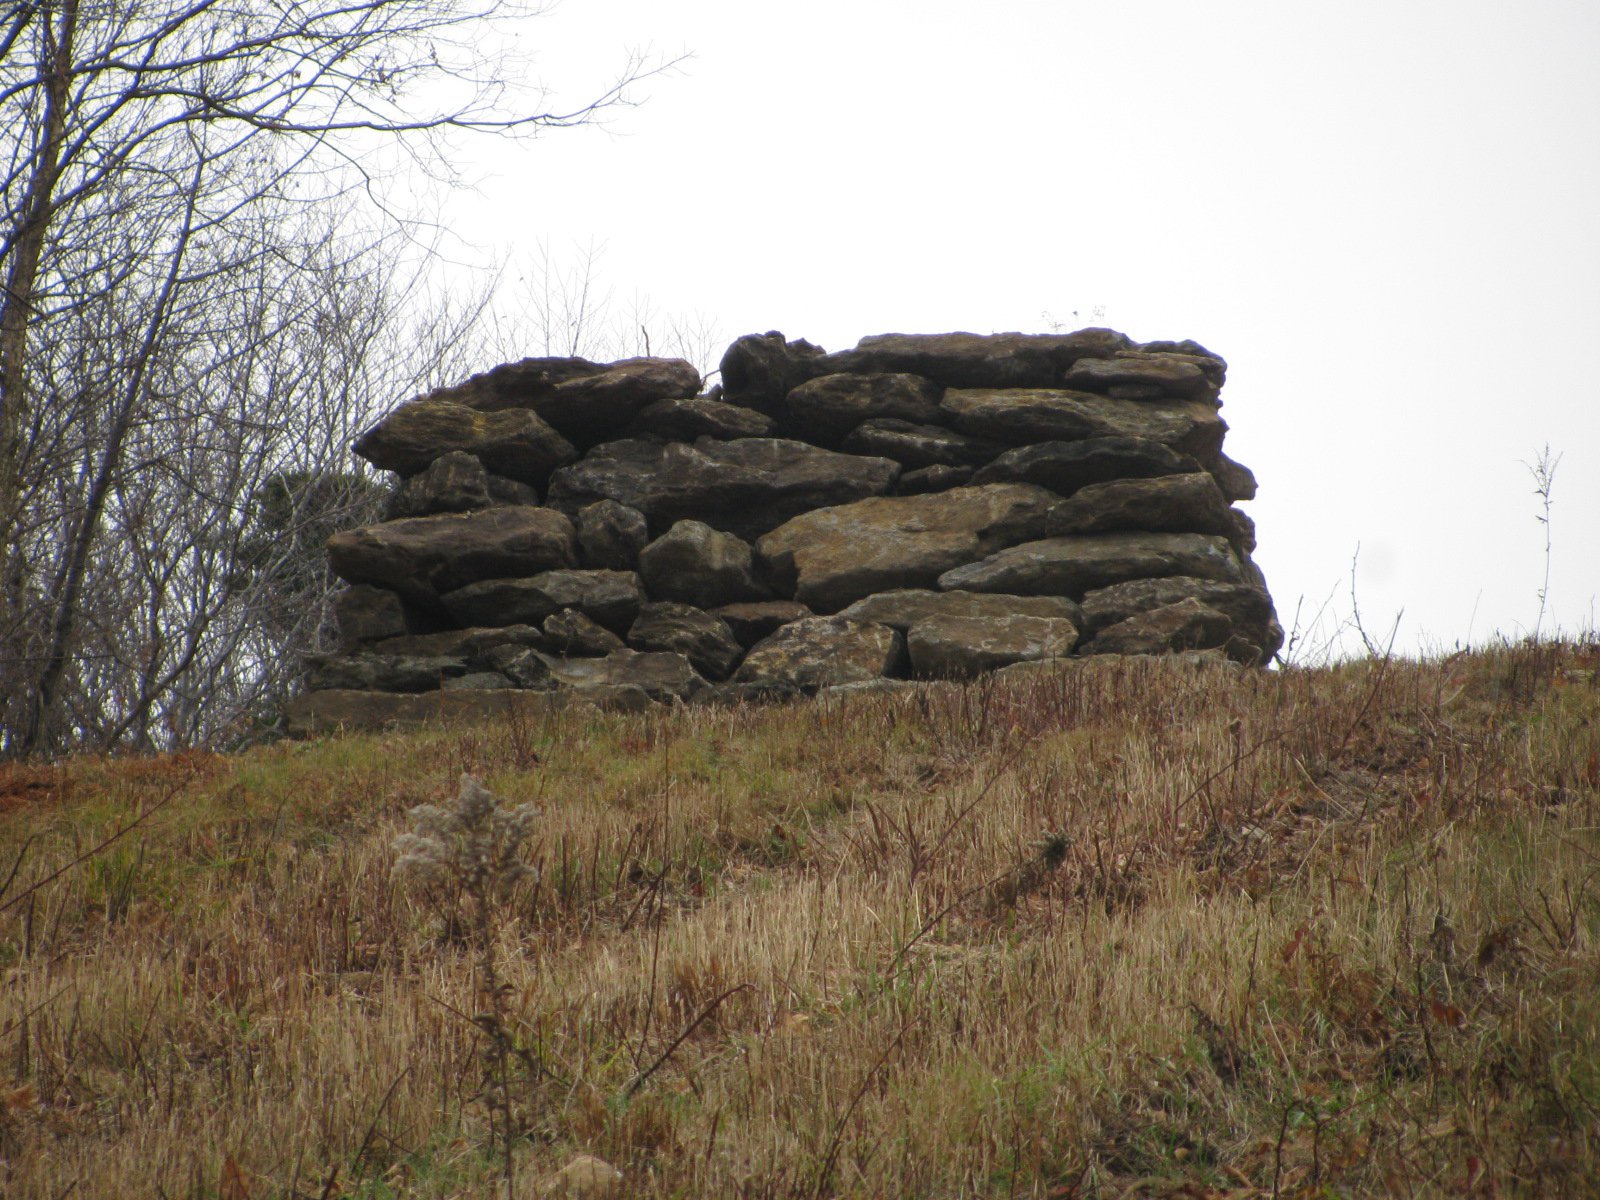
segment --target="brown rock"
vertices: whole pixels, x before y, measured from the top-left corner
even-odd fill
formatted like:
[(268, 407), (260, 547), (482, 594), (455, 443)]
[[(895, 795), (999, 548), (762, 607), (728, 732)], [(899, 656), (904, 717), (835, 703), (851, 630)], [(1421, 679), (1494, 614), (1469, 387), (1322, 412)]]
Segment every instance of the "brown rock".
[(913, 624), (906, 635), (912, 673), (919, 677), (946, 678), (970, 678), (1014, 663), (1066, 657), (1078, 641), (1078, 630), (1072, 621), (1058, 617), (1045, 617), (1014, 613), (998, 616), (931, 615)]
[(730, 628), (722, 619), (690, 605), (671, 602), (658, 602), (644, 605), (627, 635), (627, 643), (635, 649), (645, 651), (668, 651), (683, 654), (701, 675), (712, 681), (724, 680), (738, 664), (743, 655), (743, 649)]
[(1051, 533), (1057, 535), (1126, 531), (1210, 533), (1231, 537), (1238, 531), (1227, 502), (1210, 474), (1202, 472), (1146, 478), (1118, 480), (1086, 486), (1056, 507), (1051, 517)]
[(751, 334), (740, 337), (729, 346), (719, 365), (725, 402), (755, 410), (775, 419), (782, 428), (789, 418), (786, 401), (790, 391), (822, 371), (820, 364), (824, 356), (822, 349), (803, 340), (785, 341), (783, 333), (772, 331), (762, 335)]
[(1154, 441), (1206, 463), (1219, 452), (1227, 426), (1211, 403), (1203, 401), (1171, 400), (1141, 402), (1070, 390), (1012, 389), (950, 389), (940, 402), (947, 422), (961, 433), (1015, 445), (1105, 437), (1133, 437)]
[(1049, 441), (1004, 451), (975, 474), (975, 483), (1009, 482), (1028, 483), (1048, 489), (1067, 497), (1087, 486), (1123, 479), (1149, 478), (1200, 471), (1199, 461), (1153, 440), (1130, 437), (1097, 437), (1076, 441)]
[(724, 605), (713, 610), (715, 614), (726, 622), (741, 646), (747, 650), (771, 635), (783, 626), (815, 615), (810, 608), (797, 602), (786, 600), (768, 600)]
[(1068, 388), (1102, 393), (1113, 396), (1138, 400), (1168, 397), (1214, 401), (1222, 383), (1209, 368), (1211, 362), (1186, 354), (1140, 350), (1124, 350), (1109, 358), (1087, 358), (1078, 360), (1064, 374), (1062, 382)]
[(638, 652), (624, 647), (602, 657), (564, 659), (551, 664), (552, 675), (562, 687), (579, 689), (623, 687), (638, 687), (653, 701), (689, 700), (707, 686), (684, 655), (670, 652)]
[(633, 570), (637, 564), (639, 555), (649, 540), (646, 518), (637, 510), (607, 498), (579, 509), (575, 518), (576, 533), (581, 561), (589, 569)]
[(1224, 537), (1183, 533), (1112, 533), (1108, 534), (1058, 537), (1030, 542), (1002, 550), (984, 560), (946, 572), (938, 580), (941, 590), (969, 590), (1024, 595), (1055, 595), (1081, 599), (1086, 592), (1128, 580), (1173, 575), (1187, 575), (1238, 583), (1244, 579), (1240, 562)]
[(489, 488), (489, 474), (477, 457), (462, 451), (452, 451), (437, 458), (420, 472), (402, 481), (391, 500), (387, 512), (389, 519), (397, 519), (489, 507), (493, 501)]
[(678, 520), (696, 520), (750, 540), (802, 512), (887, 493), (900, 473), (898, 463), (838, 453), (783, 439), (745, 439), (729, 442), (702, 439), (692, 446), (631, 440), (606, 444), (552, 477), (548, 503), (569, 513), (606, 497), (644, 512), (652, 533), (663, 534)]
[(936, 425), (917, 424), (907, 420), (886, 417), (868, 420), (852, 431), (843, 443), (843, 449), (852, 454), (874, 455), (891, 459), (913, 469), (937, 466), (974, 468), (990, 462), (1006, 448), (1002, 443), (967, 436)]
[(439, 595), (485, 578), (526, 576), (575, 565), (575, 540), (571, 521), (559, 512), (544, 508), (496, 507), (463, 514), (451, 514), (400, 520), (334, 534), (327, 543), (332, 570), (349, 582), (386, 587), (419, 604), (436, 609)]
[(348, 649), (362, 643), (404, 635), (411, 630), (403, 603), (398, 595), (391, 590), (363, 585), (354, 585), (339, 592), (333, 602), (342, 645)]
[(756, 578), (751, 545), (734, 535), (714, 529), (700, 521), (678, 521), (661, 537), (647, 546), (639, 555), (639, 569), (650, 595), (656, 599), (677, 601), (704, 609), (730, 603), (768, 599), (772, 592)]
[(1251, 582), (1230, 582), (1179, 575), (1159, 578), (1136, 579), (1088, 592), (1083, 599), (1083, 628), (1085, 638), (1091, 638), (1107, 628), (1141, 614), (1192, 599), (1231, 618), (1234, 632), (1258, 648), (1262, 662), (1280, 649), (1282, 638), (1268, 593)]
[(526, 405), (581, 449), (615, 437), (646, 407), (657, 400), (695, 397), (701, 386), (700, 376), (692, 365), (681, 359), (636, 358), (615, 362), (594, 373), (567, 379), (555, 385), (547, 394), (530, 398)]
[(974, 473), (972, 467), (935, 465), (907, 471), (900, 476), (894, 492), (899, 495), (917, 495), (950, 490), (957, 487), (966, 486), (972, 482)]
[(692, 442), (704, 435), (721, 441), (753, 437), (764, 438), (773, 436), (776, 427), (772, 419), (753, 409), (700, 397), (664, 399), (650, 404), (639, 413), (625, 435), (629, 437), (650, 437), (673, 441)]
[(1078, 627), (1084, 621), (1079, 606), (1065, 597), (1008, 595), (961, 591), (940, 592), (920, 589), (885, 591), (858, 600), (840, 613), (842, 617), (887, 625), (903, 632), (934, 617), (947, 617), (977, 620), (991, 620), (1017, 615), (1066, 621)]
[(823, 375), (805, 382), (788, 393), (787, 402), (792, 427), (808, 440), (830, 446), (866, 420), (886, 418), (925, 423), (938, 419), (941, 388), (920, 376), (904, 374), (840, 374)]
[(819, 688), (900, 673), (904, 663), (904, 638), (890, 627), (838, 617), (814, 617), (786, 625), (748, 652), (732, 682), (757, 689), (814, 691)]
[(625, 649), (622, 639), (578, 610), (565, 609), (548, 617), (542, 625), (545, 639), (549, 646), (559, 654), (578, 657), (595, 657), (608, 656)]
[(1002, 547), (1033, 538), (1048, 529), (1049, 513), (1060, 500), (1044, 489), (1004, 484), (918, 496), (876, 498), (805, 513), (759, 540), (756, 552), (775, 586), (802, 602), (825, 613), (882, 590), (932, 585), (941, 574), (963, 564), (972, 563)]
[(1225, 496), (1231, 501), (1247, 501), (1255, 498), (1257, 491), (1257, 482), (1252, 472), (1246, 467), (1236, 462), (1224, 454), (1219, 453), (1210, 468)]
[(1085, 356), (1107, 356), (1132, 347), (1131, 341), (1120, 333), (1105, 329), (1086, 329), (1071, 333), (1036, 335), (1009, 333), (983, 335), (961, 332), (942, 334), (886, 334), (863, 338), (853, 350), (829, 356), (824, 365), (832, 371), (901, 372), (923, 376), (945, 387), (1055, 387), (1066, 369)]
[(555, 468), (576, 458), (575, 448), (534, 413), (523, 411), (484, 413), (464, 406), (435, 400), (418, 400), (400, 406), (355, 442), (354, 451), (376, 466), (407, 476), (420, 472), (443, 455), (458, 451), (475, 456), (488, 471), (531, 485), (542, 486)]
[(309, 656), (307, 660), (307, 686), (309, 690), (370, 690), (396, 692), (423, 692), (439, 688), (444, 680), (469, 673), (470, 667), (459, 658), (440, 656), (417, 656), (386, 654), (368, 648), (347, 654)]
[(1227, 616), (1190, 597), (1176, 603), (1142, 613), (1105, 628), (1081, 647), (1080, 654), (1163, 654), (1194, 650), (1204, 650), (1224, 646), (1233, 634), (1232, 622)]
[(529, 577), (484, 580), (443, 595), (442, 604), (455, 620), (465, 625), (539, 624), (562, 609), (575, 609), (613, 632), (624, 633), (631, 626), (645, 600), (642, 579), (632, 571), (592, 570), (554, 570)]

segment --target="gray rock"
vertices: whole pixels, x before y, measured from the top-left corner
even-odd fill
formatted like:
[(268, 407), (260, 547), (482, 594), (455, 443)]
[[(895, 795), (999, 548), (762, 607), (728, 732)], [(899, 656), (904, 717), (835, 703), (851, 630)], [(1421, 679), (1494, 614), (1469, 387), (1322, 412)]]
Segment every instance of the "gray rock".
[(1204, 401), (1164, 400), (1143, 402), (1068, 390), (1015, 389), (948, 389), (940, 403), (946, 420), (958, 432), (1015, 445), (1105, 437), (1133, 437), (1154, 441), (1206, 463), (1218, 455), (1227, 428), (1214, 405)]
[(601, 625), (620, 634), (626, 632), (636, 618), (645, 599), (641, 577), (632, 571), (594, 570), (556, 570), (524, 578), (493, 579), (482, 581), (443, 595), (442, 603), (451, 616), (463, 625), (538, 624), (562, 609), (576, 609)]
[(649, 540), (647, 523), (643, 513), (608, 498), (578, 509), (575, 522), (580, 558), (584, 567), (591, 569), (633, 570), (637, 564), (639, 555)]
[(460, 451), (452, 451), (436, 459), (420, 472), (402, 481), (389, 503), (387, 516), (392, 519), (422, 516), (444, 512), (456, 512), (488, 507), (493, 503), (489, 488), (489, 474), (476, 456)]
[(603, 657), (561, 660), (552, 665), (552, 675), (563, 687), (578, 689), (633, 687), (640, 689), (652, 700), (659, 702), (690, 699), (706, 687), (706, 681), (696, 673), (688, 659), (682, 654), (667, 652), (642, 652), (621, 648)]
[(441, 656), (417, 656), (379, 653), (370, 648), (348, 654), (312, 656), (307, 659), (307, 686), (309, 690), (364, 690), (398, 692), (423, 692), (439, 688), (444, 680), (468, 674), (471, 668), (460, 658)]
[(1180, 453), (1154, 440), (1130, 437), (1098, 437), (1075, 441), (1049, 441), (1008, 450), (995, 458), (973, 476), (976, 483), (1007, 482), (1029, 483), (1049, 489), (1063, 496), (1070, 496), (1085, 486), (1124, 479), (1149, 478), (1200, 471), (1200, 464), (1190, 455)]
[(649, 594), (656, 599), (677, 601), (706, 609), (729, 603), (769, 599), (772, 592), (756, 578), (751, 545), (733, 534), (715, 530), (701, 521), (678, 521), (663, 536), (646, 546), (639, 556), (639, 569)]
[(565, 609), (548, 617), (542, 626), (547, 643), (558, 654), (579, 657), (598, 657), (611, 655), (625, 648), (622, 639), (578, 610)]
[(1246, 467), (1223, 454), (1219, 453), (1210, 468), (1224, 494), (1231, 501), (1247, 501), (1255, 498), (1257, 491), (1257, 482), (1252, 472)]
[(1113, 396), (1138, 400), (1171, 397), (1210, 401), (1216, 399), (1222, 381), (1212, 367), (1212, 361), (1188, 354), (1140, 350), (1121, 350), (1112, 358), (1080, 358), (1065, 373), (1061, 380), (1067, 388), (1104, 393)]
[(900, 471), (897, 463), (823, 450), (801, 442), (779, 439), (744, 439), (727, 443), (703, 438), (692, 446), (631, 440), (606, 444), (552, 477), (548, 497), (551, 506), (571, 512), (607, 497), (644, 513), (653, 534), (665, 533), (677, 520), (696, 520), (750, 540), (803, 512), (888, 493)]
[(558, 512), (545, 508), (497, 507), (461, 514), (449, 514), (395, 521), (334, 534), (327, 543), (331, 567), (344, 580), (389, 588), (403, 597), (430, 608), (437, 608), (438, 596), (483, 579), (526, 576), (575, 565), (575, 537), (570, 519)]
[(1127, 531), (1208, 533), (1231, 537), (1239, 531), (1228, 503), (1210, 473), (1196, 472), (1150, 478), (1118, 480), (1086, 486), (1056, 507), (1051, 518), (1051, 534), (1058, 535)]
[(1086, 592), (1128, 580), (1173, 575), (1187, 575), (1238, 583), (1244, 579), (1240, 562), (1226, 540), (1213, 535), (1175, 533), (1115, 533), (1059, 537), (1025, 543), (1002, 550), (982, 561), (948, 571), (938, 581), (941, 590), (969, 590), (1024, 595), (1055, 595), (1081, 599)]
[(412, 630), (400, 596), (391, 590), (365, 585), (353, 585), (339, 592), (334, 599), (334, 609), (342, 646), (348, 649), (363, 643), (404, 635)]
[(486, 372), (473, 375), (461, 383), (432, 391), (423, 399), (461, 405), (485, 412), (527, 408), (535, 398), (547, 395), (562, 383), (599, 374), (607, 369), (605, 365), (576, 357), (540, 357), (499, 365)]
[(757, 542), (757, 554), (777, 589), (822, 612), (834, 611), (862, 597), (894, 588), (931, 586), (940, 575), (954, 567), (978, 561), (999, 548), (1035, 538), (1047, 530), (1050, 512), (1060, 499), (1045, 490), (1024, 485), (1001, 484), (919, 496), (876, 498), (810, 512), (790, 521)]
[(1192, 599), (1229, 617), (1235, 633), (1259, 648), (1263, 662), (1281, 647), (1282, 631), (1277, 627), (1271, 599), (1264, 590), (1248, 582), (1230, 582), (1180, 575), (1157, 578), (1136, 579), (1088, 592), (1083, 599), (1083, 627), (1085, 639), (1094, 637), (1102, 630), (1144, 613)]
[(1080, 653), (1084, 655), (1109, 654), (1162, 654), (1223, 647), (1233, 634), (1233, 622), (1224, 614), (1191, 597), (1173, 604), (1143, 612), (1105, 628), (1081, 646)]
[(886, 417), (865, 421), (844, 439), (843, 448), (851, 454), (874, 455), (891, 459), (913, 469), (935, 466), (974, 468), (986, 464), (1006, 448), (1002, 443), (967, 436), (939, 426)]
[(376, 466), (407, 476), (416, 474), (447, 453), (461, 452), (473, 455), (491, 472), (532, 485), (542, 486), (555, 468), (576, 458), (576, 450), (566, 439), (532, 412), (518, 411), (487, 413), (443, 401), (427, 399), (410, 402), (399, 407), (354, 442), (354, 451)]
[(556, 682), (551, 672), (552, 660), (535, 649), (512, 644), (504, 644), (490, 649), (483, 656), (492, 667), (507, 679), (512, 687), (538, 690), (547, 690), (556, 686)]
[(1069, 622), (1075, 626), (1082, 626), (1083, 615), (1079, 605), (1065, 597), (1009, 595), (962, 591), (936, 591), (917, 589), (884, 591), (857, 601), (838, 614), (843, 617), (887, 625), (903, 632), (934, 617), (992, 620), (1018, 615)]
[(733, 682), (760, 690), (813, 692), (819, 688), (902, 673), (905, 656), (903, 635), (886, 626), (836, 617), (815, 617), (788, 624), (750, 650), (736, 673)]
[(503, 674), (493, 671), (479, 671), (443, 680), (440, 686), (443, 691), (464, 690), (490, 690), (503, 689), (513, 686), (511, 681)]
[(998, 616), (931, 615), (911, 626), (906, 636), (912, 672), (919, 677), (968, 678), (1018, 662), (1060, 658), (1069, 655), (1078, 641), (1078, 628), (1067, 618), (1013, 614)]
[(762, 438), (774, 436), (775, 424), (772, 419), (752, 409), (702, 397), (659, 400), (643, 409), (626, 432), (626, 437), (650, 437), (676, 441), (691, 442), (702, 436), (725, 440), (755, 437)]
[(813, 616), (813, 611), (805, 605), (789, 600), (767, 600), (724, 605), (713, 610), (715, 614), (726, 622), (741, 646), (749, 649), (775, 632), (784, 625)]
[(921, 375), (945, 387), (1056, 387), (1065, 371), (1082, 357), (1111, 355), (1134, 345), (1126, 336), (1108, 329), (1087, 329), (1065, 334), (1030, 335), (1017, 333), (981, 335), (964, 332), (941, 334), (885, 334), (863, 338), (854, 350), (828, 356), (822, 367), (831, 371), (900, 372)]
[(534, 486), (490, 472), (487, 478), (489, 496), (492, 504), (507, 505), (537, 506), (541, 503), (538, 490)]
[(972, 467), (958, 466), (933, 465), (907, 471), (901, 475), (895, 490), (897, 495), (916, 495), (950, 490), (957, 487), (966, 486), (972, 482), (974, 473)]
[(866, 420), (888, 418), (924, 424), (938, 419), (941, 388), (924, 378), (907, 374), (840, 374), (815, 377), (792, 390), (786, 399), (792, 426), (808, 440), (831, 446)]
[(668, 651), (683, 654), (701, 675), (711, 681), (721, 681), (729, 676), (742, 658), (744, 650), (727, 623), (720, 618), (693, 606), (669, 601), (645, 604), (627, 635), (627, 642), (632, 648), (643, 651)]

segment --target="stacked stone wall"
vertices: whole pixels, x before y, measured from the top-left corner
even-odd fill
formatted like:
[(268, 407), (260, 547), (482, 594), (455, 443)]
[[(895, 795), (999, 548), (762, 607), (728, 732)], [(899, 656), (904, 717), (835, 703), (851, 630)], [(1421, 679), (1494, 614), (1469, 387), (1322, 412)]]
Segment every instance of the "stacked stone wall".
[(926, 678), (966, 678), (1015, 663), (1105, 654), (1201, 653), (1249, 666), (1266, 663), (1283, 642), (1265, 581), (1253, 562), (1254, 524), (1234, 503), (1254, 497), (1254, 476), (1223, 453), (1225, 361), (1192, 341), (1137, 343), (1110, 329), (1060, 334), (878, 335), (838, 354), (774, 333), (739, 338), (722, 358), (720, 384), (705, 395), (697, 371), (682, 360), (523, 359), (402, 405), (355, 442), (356, 453), (398, 477), (387, 521), (330, 538), (331, 566), (351, 586), (338, 598), (341, 650), (312, 660), (291, 720), (303, 729), (459, 712), (522, 692), (630, 706), (660, 701), (738, 701)]

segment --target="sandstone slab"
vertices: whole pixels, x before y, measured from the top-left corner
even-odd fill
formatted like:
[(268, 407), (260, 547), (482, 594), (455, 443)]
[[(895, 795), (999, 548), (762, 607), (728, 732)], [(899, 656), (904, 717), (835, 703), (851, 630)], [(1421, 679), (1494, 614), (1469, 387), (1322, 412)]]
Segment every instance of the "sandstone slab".
[(462, 451), (451, 451), (435, 459), (422, 471), (403, 480), (391, 499), (386, 515), (391, 519), (430, 515), (435, 513), (467, 511), (490, 506), (494, 502), (489, 487), (490, 474), (477, 457)]
[(793, 428), (811, 439), (830, 446), (866, 420), (888, 418), (924, 424), (938, 419), (941, 388), (919, 375), (837, 373), (816, 377), (791, 390), (786, 400)]
[(580, 461), (553, 474), (547, 499), (551, 506), (572, 512), (601, 499), (610, 499), (643, 512), (654, 535), (666, 532), (677, 520), (697, 520), (750, 541), (802, 512), (888, 493), (899, 473), (899, 465), (888, 460), (838, 453), (791, 440), (755, 438), (726, 442), (703, 438), (692, 445), (626, 440), (599, 446)]
[(776, 420), (782, 429), (788, 421), (787, 396), (793, 389), (823, 371), (821, 364), (824, 354), (821, 348), (803, 340), (786, 341), (781, 332), (771, 331), (765, 334), (743, 335), (731, 344), (719, 363), (724, 401), (760, 412)]
[(893, 460), (908, 468), (917, 469), (937, 466), (974, 468), (986, 464), (1006, 449), (1003, 443), (967, 436), (937, 425), (923, 424), (892, 417), (868, 419), (845, 438), (842, 448), (853, 454), (875, 455)]
[(982, 561), (946, 572), (937, 581), (942, 590), (971, 590), (1026, 595), (1056, 595), (1080, 599), (1089, 591), (1130, 580), (1171, 575), (1185, 575), (1237, 583), (1244, 579), (1241, 564), (1226, 539), (1213, 535), (1178, 533), (1115, 533), (1042, 539), (1004, 549)]
[(974, 475), (975, 483), (1018, 482), (1044, 487), (1066, 497), (1089, 485), (1126, 479), (1149, 478), (1200, 471), (1198, 460), (1151, 439), (1113, 436), (1088, 438), (1076, 441), (1047, 441), (1002, 452)]
[(1111, 358), (1087, 358), (1076, 361), (1063, 375), (1062, 382), (1066, 388), (1099, 392), (1118, 397), (1133, 399), (1172, 397), (1213, 401), (1220, 390), (1221, 380), (1211, 366), (1212, 361), (1194, 355), (1138, 349), (1120, 351)]
[(810, 512), (790, 521), (757, 542), (757, 553), (776, 588), (815, 609), (831, 612), (874, 592), (905, 587), (928, 587), (951, 568), (978, 561), (999, 548), (1034, 538), (1047, 531), (1051, 512), (1060, 499), (1045, 490), (1024, 485), (999, 484), (910, 497), (882, 497)]
[(896, 495), (915, 495), (946, 491), (973, 483), (973, 469), (965, 466), (934, 465), (906, 471), (900, 476), (895, 489)]
[(1108, 356), (1134, 346), (1126, 336), (1111, 330), (1093, 328), (1062, 334), (1001, 333), (984, 335), (962, 332), (942, 334), (886, 334), (862, 338), (854, 349), (829, 356), (823, 366), (832, 371), (901, 372), (923, 376), (947, 387), (1056, 387), (1066, 370), (1082, 358)]
[(439, 688), (444, 680), (468, 674), (471, 669), (463, 659), (447, 656), (417, 656), (378, 653), (370, 648), (347, 654), (313, 656), (307, 659), (306, 681), (309, 689), (367, 690), (401, 692), (423, 692)]
[(1136, 401), (1078, 391), (1055, 389), (950, 389), (940, 402), (946, 422), (959, 432), (1012, 445), (1106, 437), (1131, 437), (1154, 441), (1206, 463), (1219, 453), (1227, 427), (1214, 405), (1204, 401), (1176, 400)]
[(1090, 639), (1104, 629), (1144, 613), (1192, 599), (1231, 618), (1234, 633), (1258, 648), (1262, 662), (1281, 649), (1283, 633), (1277, 622), (1269, 594), (1251, 582), (1227, 582), (1214, 579), (1179, 575), (1131, 580), (1087, 593), (1082, 601), (1084, 636)]
[(1218, 648), (1226, 645), (1233, 632), (1233, 622), (1225, 615), (1190, 597), (1173, 604), (1143, 612), (1105, 628), (1080, 648), (1082, 655), (1112, 654), (1162, 654)]
[(647, 521), (640, 511), (607, 498), (579, 509), (575, 517), (576, 534), (582, 565), (589, 569), (633, 570), (648, 539)]
[(575, 565), (575, 539), (572, 524), (564, 514), (546, 508), (496, 507), (463, 514), (449, 514), (400, 520), (334, 534), (327, 543), (330, 565), (346, 581), (383, 587), (434, 609), (440, 595), (483, 579), (531, 575)]
[(1117, 480), (1086, 486), (1056, 507), (1052, 515), (1052, 534), (1085, 534), (1118, 531), (1183, 532), (1215, 534), (1231, 538), (1239, 531), (1228, 503), (1211, 475), (1202, 471), (1149, 478)]
[(945, 678), (969, 678), (1016, 663), (1060, 658), (1070, 655), (1079, 638), (1079, 630), (1069, 619), (1014, 613), (996, 616), (931, 615), (911, 625), (906, 635), (912, 673), (920, 677)]
[(838, 614), (843, 617), (888, 625), (903, 632), (915, 625), (935, 617), (957, 617), (965, 619), (987, 620), (1019, 615), (1066, 621), (1078, 627), (1084, 620), (1079, 605), (1064, 597), (1009, 595), (961, 591), (936, 591), (921, 589), (902, 589), (877, 593), (857, 601)]
[(624, 648), (624, 642), (619, 636), (576, 609), (564, 609), (547, 618), (542, 627), (546, 642), (558, 654), (575, 657), (604, 657), (620, 651)]
[(702, 397), (660, 399), (641, 410), (626, 433), (626, 437), (650, 437), (673, 441), (692, 442), (703, 436), (721, 440), (774, 436), (775, 424), (772, 419), (752, 409)]
[(407, 634), (411, 629), (403, 603), (397, 593), (388, 589), (362, 585), (353, 585), (338, 593), (334, 600), (334, 609), (342, 646), (348, 649), (359, 644)]
[(642, 581), (636, 572), (608, 570), (555, 570), (528, 577), (483, 580), (444, 595), (441, 602), (454, 619), (464, 625), (539, 624), (562, 609), (575, 609), (615, 633), (625, 633), (637, 616), (645, 599)]
[(685, 655), (669, 652), (643, 652), (622, 648), (603, 657), (557, 660), (551, 667), (552, 675), (562, 687), (580, 689), (627, 687), (638, 688), (652, 700), (659, 702), (691, 699), (707, 686), (706, 680), (699, 675)]
[(813, 617), (786, 625), (749, 651), (733, 678), (733, 683), (760, 690), (813, 692), (819, 688), (898, 674), (903, 670), (905, 653), (904, 640), (900, 632), (886, 626), (838, 617)]
[(354, 451), (376, 466), (408, 477), (422, 471), (445, 454), (458, 451), (474, 456), (488, 471), (531, 485), (542, 486), (554, 469), (576, 458), (574, 446), (537, 415), (527, 411), (485, 412), (442, 401), (427, 399), (404, 403), (354, 442)]
[(742, 647), (749, 649), (775, 632), (783, 626), (815, 615), (809, 607), (791, 600), (767, 600), (723, 605), (713, 610), (716, 615), (725, 621)]

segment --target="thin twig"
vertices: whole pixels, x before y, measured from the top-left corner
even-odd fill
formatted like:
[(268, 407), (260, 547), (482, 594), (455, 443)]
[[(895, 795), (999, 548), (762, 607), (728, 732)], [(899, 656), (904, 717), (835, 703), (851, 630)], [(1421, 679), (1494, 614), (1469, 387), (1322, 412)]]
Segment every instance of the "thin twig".
[(665, 1064), (675, 1051), (693, 1032), (702, 1023), (727, 999), (737, 992), (753, 988), (752, 984), (745, 982), (731, 987), (716, 997), (687, 1025), (667, 1048), (650, 1066), (636, 1077), (625, 1090), (624, 1097), (631, 1098), (658, 1069)]

